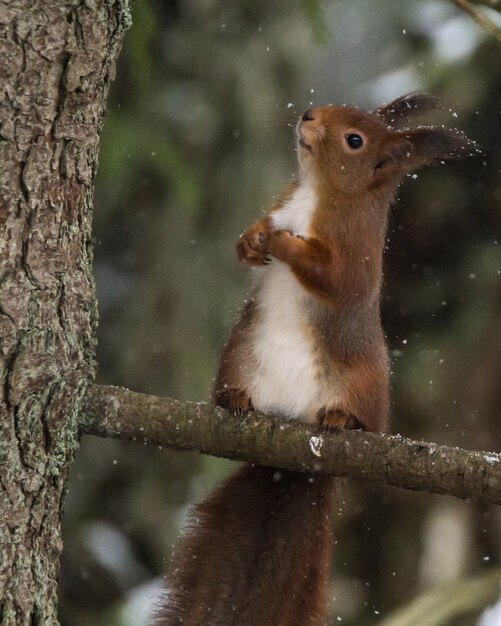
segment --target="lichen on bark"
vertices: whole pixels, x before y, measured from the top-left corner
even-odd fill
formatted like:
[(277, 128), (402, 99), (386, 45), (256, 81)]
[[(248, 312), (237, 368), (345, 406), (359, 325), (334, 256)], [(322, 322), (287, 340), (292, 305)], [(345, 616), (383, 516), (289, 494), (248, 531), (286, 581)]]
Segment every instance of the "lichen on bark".
[(130, 24), (128, 1), (93, 0), (67, 2), (19, 0), (15, 3), (0, 3), (0, 158), (2, 165), (0, 172), (0, 358), (2, 377), (0, 407), (0, 622), (5, 626), (16, 624), (56, 624), (58, 560), (62, 548), (60, 524), (66, 477), (77, 446), (77, 419), (80, 400), (88, 382), (95, 378), (94, 334), (97, 317), (92, 270), (91, 217), (99, 135), (104, 117), (106, 97), (125, 28)]
[(152, 445), (199, 451), (232, 459), (297, 471), (318, 472), (354, 477), (360, 480), (379, 482), (414, 490), (445, 494), (487, 502), (501, 504), (501, 455), (436, 445), (431, 443), (413, 441), (402, 437), (358, 431), (331, 431), (301, 421), (276, 418), (256, 412), (240, 417), (207, 403), (182, 402), (177, 400), (136, 393), (120, 387), (89, 385), (82, 402), (81, 425), (82, 432), (100, 436), (134, 440)]

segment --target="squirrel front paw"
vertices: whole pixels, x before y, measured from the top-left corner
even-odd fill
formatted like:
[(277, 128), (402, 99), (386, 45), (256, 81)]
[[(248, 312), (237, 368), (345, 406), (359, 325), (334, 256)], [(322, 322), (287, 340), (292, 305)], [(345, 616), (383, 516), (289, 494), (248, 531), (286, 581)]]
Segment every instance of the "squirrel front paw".
[(225, 387), (225, 388), (217, 390), (214, 397), (216, 405), (229, 410), (239, 417), (254, 409), (251, 398), (242, 390), (237, 388)]
[(242, 234), (239, 239), (237, 245), (237, 250), (239, 261), (252, 265), (265, 265), (269, 264), (271, 260), (268, 256), (267, 245), (267, 233), (258, 226), (249, 229)]
[(297, 250), (298, 242), (302, 241), (302, 238), (294, 235), (291, 231), (283, 229), (276, 230), (270, 233), (267, 243), (268, 253), (279, 260), (284, 260)]
[(362, 423), (354, 416), (338, 409), (323, 409), (317, 412), (317, 423), (320, 425), (333, 430), (364, 430)]

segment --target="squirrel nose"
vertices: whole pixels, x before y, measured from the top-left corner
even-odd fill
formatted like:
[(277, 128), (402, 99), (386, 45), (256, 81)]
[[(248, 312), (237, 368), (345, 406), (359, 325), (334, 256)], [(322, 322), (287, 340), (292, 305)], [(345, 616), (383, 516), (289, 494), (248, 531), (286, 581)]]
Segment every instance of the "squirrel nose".
[(305, 111), (302, 117), (302, 121), (313, 121), (315, 118), (313, 114), (313, 109), (307, 109), (309, 110)]

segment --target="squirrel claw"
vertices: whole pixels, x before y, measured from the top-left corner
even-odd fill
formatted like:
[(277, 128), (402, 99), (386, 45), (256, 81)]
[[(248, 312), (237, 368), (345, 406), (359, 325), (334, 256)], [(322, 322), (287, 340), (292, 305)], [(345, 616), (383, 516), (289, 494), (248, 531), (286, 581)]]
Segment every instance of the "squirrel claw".
[(240, 235), (237, 245), (237, 252), (240, 261), (252, 265), (264, 265), (267, 257), (266, 242), (266, 234), (262, 231), (258, 231), (254, 228), (251, 228)]
[(254, 409), (252, 401), (245, 391), (237, 388), (224, 388), (215, 392), (215, 401), (216, 405), (231, 411), (237, 416), (242, 416)]

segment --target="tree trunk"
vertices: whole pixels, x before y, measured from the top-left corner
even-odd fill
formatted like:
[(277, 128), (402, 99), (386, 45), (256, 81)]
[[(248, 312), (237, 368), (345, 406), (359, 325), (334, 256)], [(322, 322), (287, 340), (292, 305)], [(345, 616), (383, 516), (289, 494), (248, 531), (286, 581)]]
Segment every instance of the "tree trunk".
[(92, 0), (61, 2), (54, 0), (19, 0), (15, 2), (0, 2), (0, 82), (2, 93), (0, 108), (0, 265), (0, 332), (2, 368), (0, 454), (0, 623), (4, 626), (16, 624), (57, 624), (58, 561), (61, 550), (61, 512), (66, 479), (77, 445), (77, 418), (81, 396), (95, 372), (94, 350), (97, 315), (92, 274), (91, 216), (98, 145), (108, 87), (129, 17), (127, 0)]

